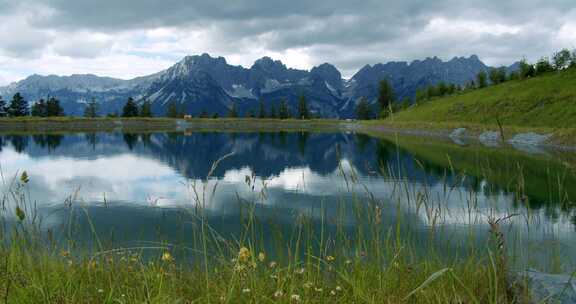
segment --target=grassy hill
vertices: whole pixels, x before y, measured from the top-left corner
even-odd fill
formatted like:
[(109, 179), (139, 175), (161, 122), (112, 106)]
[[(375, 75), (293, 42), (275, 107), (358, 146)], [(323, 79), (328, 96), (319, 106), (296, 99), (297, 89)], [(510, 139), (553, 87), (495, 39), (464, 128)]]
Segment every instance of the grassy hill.
[(394, 115), (393, 120), (397, 122), (456, 123), (466, 123), (486, 125), (497, 125), (498, 118), (506, 126), (525, 127), (564, 128), (576, 128), (576, 68), (563, 71), (551, 73), (525, 80), (510, 81), (505, 83), (452, 96), (433, 99), (423, 104), (415, 106)]

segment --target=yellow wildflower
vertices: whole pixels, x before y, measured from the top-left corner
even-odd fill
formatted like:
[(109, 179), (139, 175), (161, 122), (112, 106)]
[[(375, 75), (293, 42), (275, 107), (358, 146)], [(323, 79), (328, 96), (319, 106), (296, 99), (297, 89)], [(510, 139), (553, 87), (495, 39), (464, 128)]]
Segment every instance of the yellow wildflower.
[(335, 260), (335, 257), (330, 255), (326, 257), (326, 260), (329, 262), (331, 262)]
[(174, 259), (170, 253), (168, 252), (164, 252), (162, 255), (161, 260), (164, 262), (173, 262), (174, 260)]
[(264, 252), (260, 252), (258, 256), (258, 260), (261, 262), (264, 262), (266, 257)]
[(244, 247), (241, 247), (238, 254), (238, 261), (242, 263), (243, 263), (247, 262), (250, 258), (250, 252), (248, 248)]

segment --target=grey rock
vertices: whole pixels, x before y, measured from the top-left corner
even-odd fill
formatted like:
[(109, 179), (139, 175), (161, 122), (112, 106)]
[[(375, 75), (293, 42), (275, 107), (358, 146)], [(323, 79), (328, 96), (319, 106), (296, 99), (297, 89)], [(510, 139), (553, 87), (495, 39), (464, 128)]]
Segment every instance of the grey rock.
[(479, 135), (479, 140), (483, 145), (491, 147), (496, 147), (500, 146), (501, 138), (500, 132), (490, 131), (486, 131)]
[(449, 136), (455, 144), (463, 146), (467, 145), (467, 143), (465, 139), (468, 135), (467, 129), (465, 128), (458, 128), (454, 130), (453, 131)]
[(518, 274), (516, 280), (527, 283), (528, 290), (529, 290), (531, 303), (547, 303), (570, 304), (576, 303), (576, 280), (569, 275), (559, 275), (543, 273), (532, 270), (528, 270)]
[(532, 145), (536, 145), (535, 146), (544, 144), (551, 136), (551, 134), (546, 134), (544, 135), (532, 132), (528, 132), (530, 133), (521, 133), (517, 134), (511, 138), (508, 142), (512, 144)]
[(461, 138), (467, 136), (467, 129), (465, 128), (458, 128), (454, 130), (453, 131), (449, 136), (453, 138)]

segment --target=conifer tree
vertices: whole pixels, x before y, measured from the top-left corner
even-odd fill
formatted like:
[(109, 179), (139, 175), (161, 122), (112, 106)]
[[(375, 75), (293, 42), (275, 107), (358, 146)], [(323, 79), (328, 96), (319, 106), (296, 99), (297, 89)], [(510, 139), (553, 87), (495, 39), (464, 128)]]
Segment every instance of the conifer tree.
[(286, 102), (283, 98), (280, 103), (278, 116), (279, 116), (280, 119), (286, 119), (290, 118), (290, 115), (288, 107)]
[(84, 112), (84, 117), (89, 118), (93, 118), (98, 117), (98, 106), (96, 101), (95, 98), (92, 98), (90, 102), (88, 102)]
[(46, 103), (44, 99), (41, 99), (31, 106), (31, 116), (36, 117), (46, 117), (47, 115), (46, 107)]
[(258, 118), (262, 119), (266, 117), (266, 113), (265, 109), (264, 100), (262, 99), (260, 99), (259, 104), (259, 111)]
[(123, 112), (122, 117), (137, 117), (139, 113), (138, 112), (138, 107), (132, 97), (129, 97), (127, 102), (126, 103), (123, 108)]
[(308, 108), (306, 99), (304, 95), (301, 95), (299, 99), (298, 110), (298, 119), (308, 119), (310, 118), (310, 114)]
[(54, 97), (50, 97), (46, 103), (46, 116), (51, 117), (60, 116), (64, 116), (64, 111), (62, 107), (60, 105), (60, 101)]
[(228, 116), (230, 118), (236, 118), (238, 117), (238, 113), (236, 108), (236, 104), (233, 102), (229, 111)]
[(356, 113), (357, 119), (362, 120), (367, 120), (372, 118), (372, 115), (369, 103), (366, 97), (362, 97), (358, 103), (357, 107), (356, 108)]
[(8, 112), (10, 116), (17, 117), (26, 116), (29, 114), (28, 103), (21, 95), (20, 93), (16, 93), (13, 97), (8, 108)]
[(176, 103), (172, 101), (168, 105), (166, 113), (166, 116), (170, 118), (177, 118), (179, 114), (178, 111)]
[(140, 107), (139, 112), (139, 116), (142, 117), (152, 117), (152, 106), (150, 101), (146, 100), (145, 100)]
[(379, 82), (379, 89), (378, 104), (380, 105), (380, 109), (383, 117), (388, 115), (386, 114), (389, 109), (395, 98), (393, 89), (387, 79), (384, 79)]

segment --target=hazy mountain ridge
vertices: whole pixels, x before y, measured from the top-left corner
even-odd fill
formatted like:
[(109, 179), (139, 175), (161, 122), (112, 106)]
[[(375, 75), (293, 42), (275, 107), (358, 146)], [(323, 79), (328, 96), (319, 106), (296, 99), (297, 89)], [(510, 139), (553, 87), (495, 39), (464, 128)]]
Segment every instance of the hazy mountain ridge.
[(413, 96), (418, 88), (443, 81), (462, 85), (475, 78), (478, 72), (489, 68), (475, 54), (467, 58), (456, 57), (448, 61), (443, 61), (436, 57), (410, 62), (389, 62), (384, 64), (366, 65), (349, 80), (343, 79), (337, 68), (326, 62), (307, 71), (289, 68), (280, 61), (267, 57), (260, 58), (249, 68), (227, 64), (226, 58), (204, 55), (188, 56), (166, 70), (150, 75), (127, 80), (92, 75), (50, 76), (33, 75), (21, 81), (0, 89), (0, 94), (9, 99), (12, 94), (20, 91), (29, 102), (50, 96), (59, 97), (67, 114), (81, 115), (87, 101), (94, 98), (99, 102), (101, 115), (120, 111), (127, 98), (131, 96), (139, 101), (150, 100), (157, 115), (164, 115), (168, 102), (175, 102), (189, 114), (196, 115), (204, 111), (224, 115), (235, 101), (240, 113), (244, 115), (250, 111), (256, 112), (259, 99), (264, 100), (268, 109), (273, 105), (277, 108), (281, 99), (285, 99), (294, 112), (299, 96), (306, 95), (311, 111), (326, 117), (352, 118), (357, 101), (363, 96), (374, 102), (377, 96), (378, 82), (385, 77), (391, 82), (399, 99)]

